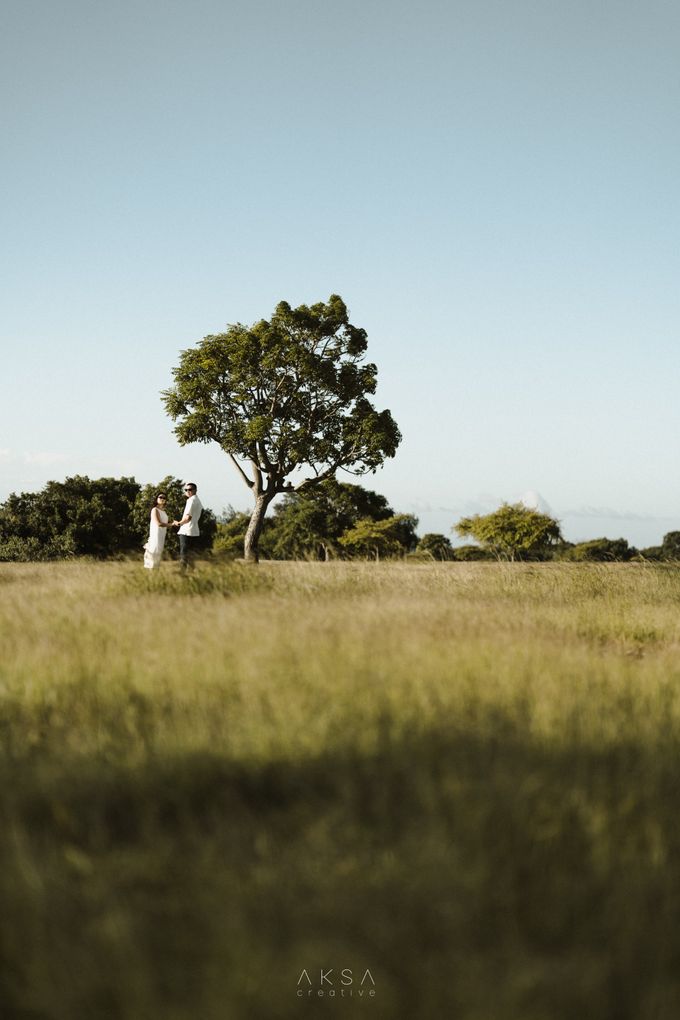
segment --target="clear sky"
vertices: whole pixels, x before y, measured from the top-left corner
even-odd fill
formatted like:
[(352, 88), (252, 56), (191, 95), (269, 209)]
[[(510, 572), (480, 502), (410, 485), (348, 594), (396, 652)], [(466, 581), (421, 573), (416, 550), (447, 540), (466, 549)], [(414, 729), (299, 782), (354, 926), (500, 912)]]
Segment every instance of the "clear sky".
[(389, 406), (405, 437), (395, 460), (363, 483), (384, 493), (396, 510), (417, 512), (421, 531), (447, 531), (462, 513), (488, 510), (531, 489), (541, 494), (572, 540), (609, 535), (647, 546), (680, 526), (680, 139), (680, 7), (675, 0), (354, 0), (58, 0), (4, 0), (0, 38), (3, 137), (2, 188), (0, 498), (73, 474), (127, 476), (154, 483), (168, 473), (196, 480), (206, 506), (248, 508), (251, 496), (224, 455), (208, 446), (178, 447), (159, 399), (181, 350), (232, 322), (249, 323), (269, 315), (279, 300), (308, 304), (339, 292), (369, 336), (369, 357), (379, 365), (378, 406)]

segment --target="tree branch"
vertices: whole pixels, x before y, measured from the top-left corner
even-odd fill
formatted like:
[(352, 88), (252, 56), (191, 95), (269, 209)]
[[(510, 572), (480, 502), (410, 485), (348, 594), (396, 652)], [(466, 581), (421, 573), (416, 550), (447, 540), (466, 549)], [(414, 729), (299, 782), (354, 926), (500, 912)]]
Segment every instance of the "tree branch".
[(292, 488), (297, 492), (305, 488), (318, 483), (330, 477), (334, 476), (335, 472), (340, 466), (340, 462), (336, 462), (320, 473), (311, 478), (311, 477), (304, 479), (297, 485)]
[(233, 463), (236, 467), (243, 480), (248, 487), (252, 489), (254, 484), (252, 480), (248, 478), (248, 477), (239, 463), (233, 454), (227, 451), (229, 456)]

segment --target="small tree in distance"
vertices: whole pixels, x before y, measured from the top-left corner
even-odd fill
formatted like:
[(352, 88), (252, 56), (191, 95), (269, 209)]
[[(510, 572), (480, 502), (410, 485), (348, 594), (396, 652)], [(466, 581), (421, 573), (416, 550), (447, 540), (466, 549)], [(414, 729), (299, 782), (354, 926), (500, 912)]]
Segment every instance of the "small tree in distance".
[(361, 519), (339, 539), (339, 544), (352, 555), (369, 557), (379, 560), (381, 556), (394, 556), (415, 549), (417, 542), (416, 527), (418, 522), (416, 516), (409, 514), (398, 514), (383, 520)]
[(455, 553), (449, 539), (445, 535), (438, 533), (426, 533), (418, 542), (416, 553), (420, 555), (424, 558), (428, 558), (439, 561), (451, 560), (455, 559)]
[(672, 531), (664, 534), (661, 550), (661, 558), (668, 561), (675, 561), (680, 560), (680, 531)]
[(472, 538), (500, 559), (543, 559), (561, 539), (559, 522), (550, 516), (528, 508), (521, 504), (510, 504), (504, 503), (498, 510), (485, 515), (475, 515), (461, 519), (455, 526), (455, 530), (460, 536)]
[[(347, 308), (340, 297), (332, 294), (328, 302), (294, 308), (281, 301), (271, 318), (250, 326), (230, 325), (224, 333), (207, 336), (194, 348), (182, 352), (178, 367), (173, 369), (174, 385), (161, 394), (168, 414), (176, 423), (174, 430), (180, 444), (216, 442), (236, 466), (241, 478), (253, 493), (254, 506), (244, 541), (244, 558), (257, 561), (259, 539), (268, 506), (278, 493), (301, 490), (334, 476), (339, 468), (358, 475), (374, 470), (395, 453), (402, 436), (389, 410), (377, 411), (366, 396), (376, 391), (377, 366), (362, 361), (368, 345), (366, 331), (349, 323)], [(289, 477), (300, 469), (312, 472), (294, 485)]]

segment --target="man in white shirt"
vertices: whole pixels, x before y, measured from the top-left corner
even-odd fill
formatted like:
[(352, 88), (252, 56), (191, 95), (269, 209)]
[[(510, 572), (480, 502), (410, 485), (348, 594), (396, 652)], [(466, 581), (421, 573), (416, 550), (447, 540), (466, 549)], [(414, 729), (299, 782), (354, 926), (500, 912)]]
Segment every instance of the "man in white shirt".
[(193, 565), (194, 552), (196, 540), (200, 534), (198, 523), (203, 509), (197, 494), (197, 487), (195, 483), (190, 482), (185, 485), (184, 491), (187, 497), (182, 519), (172, 524), (179, 527), (180, 566), (184, 570)]

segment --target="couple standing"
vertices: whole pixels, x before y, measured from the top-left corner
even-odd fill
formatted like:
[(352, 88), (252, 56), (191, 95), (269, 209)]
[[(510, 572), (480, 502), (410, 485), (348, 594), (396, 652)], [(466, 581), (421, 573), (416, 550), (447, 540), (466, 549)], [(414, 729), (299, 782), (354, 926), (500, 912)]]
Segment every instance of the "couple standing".
[(164, 492), (158, 492), (150, 513), (150, 530), (149, 537), (144, 547), (144, 568), (149, 569), (157, 569), (160, 565), (168, 527), (178, 527), (180, 567), (185, 570), (192, 565), (193, 556), (196, 540), (200, 534), (198, 524), (203, 508), (197, 495), (197, 485), (192, 482), (185, 485), (184, 492), (187, 497), (182, 519), (170, 523), (165, 508), (168, 495)]

